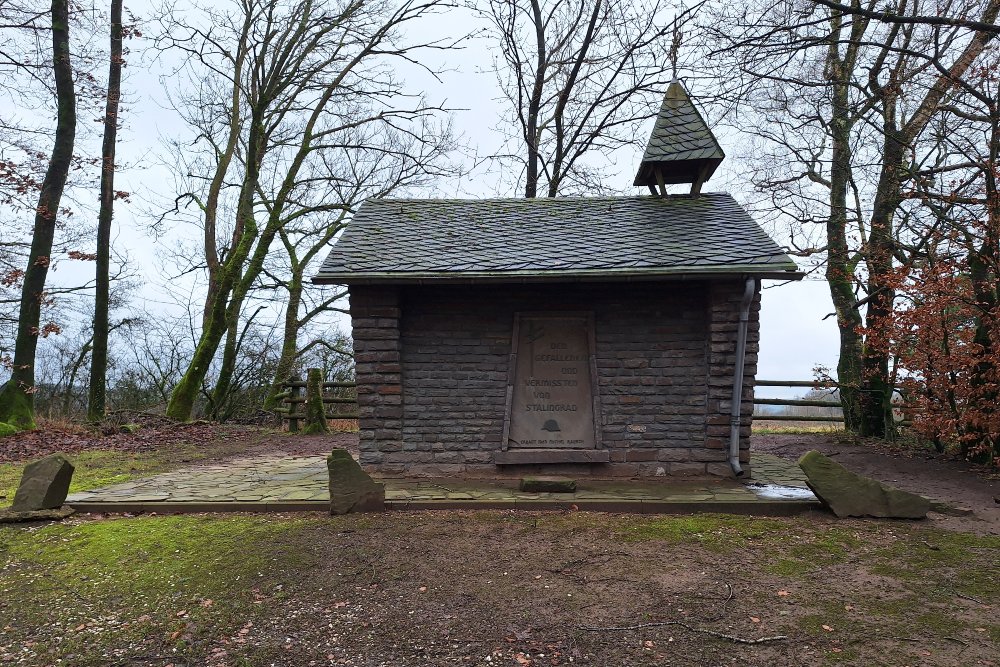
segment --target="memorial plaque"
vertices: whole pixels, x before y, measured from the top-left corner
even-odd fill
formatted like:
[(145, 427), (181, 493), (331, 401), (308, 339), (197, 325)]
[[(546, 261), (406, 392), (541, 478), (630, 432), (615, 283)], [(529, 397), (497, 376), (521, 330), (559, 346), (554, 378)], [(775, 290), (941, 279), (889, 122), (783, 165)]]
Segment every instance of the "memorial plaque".
[(557, 315), (519, 314), (515, 326), (515, 346), (512, 361), (512, 381), (509, 386), (506, 443), (508, 448), (566, 449), (592, 449), (598, 446), (595, 419), (592, 318), (587, 314)]

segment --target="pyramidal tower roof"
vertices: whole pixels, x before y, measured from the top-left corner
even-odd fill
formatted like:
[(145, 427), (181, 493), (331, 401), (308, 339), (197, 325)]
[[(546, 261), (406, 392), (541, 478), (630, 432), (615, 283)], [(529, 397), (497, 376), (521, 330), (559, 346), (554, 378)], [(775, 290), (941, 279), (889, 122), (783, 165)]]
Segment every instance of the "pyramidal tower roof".
[(647, 186), (655, 193), (665, 194), (665, 184), (692, 183), (692, 194), (699, 194), (702, 183), (712, 175), (725, 156), (724, 152), (680, 81), (675, 79), (668, 87), (634, 182), (634, 186)]

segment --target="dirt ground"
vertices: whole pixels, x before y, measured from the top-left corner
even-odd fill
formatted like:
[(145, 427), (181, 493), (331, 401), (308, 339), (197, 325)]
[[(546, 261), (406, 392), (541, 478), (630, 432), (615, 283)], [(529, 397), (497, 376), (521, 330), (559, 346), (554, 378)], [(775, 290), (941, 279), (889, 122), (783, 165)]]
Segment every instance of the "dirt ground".
[(1000, 598), (995, 572), (998, 538), (965, 536), (910, 522), (838, 521), (823, 515), (785, 519), (716, 516), (654, 517), (592, 513), (430, 512), (329, 517), (316, 514), (114, 517), (78, 517), (42, 528), (0, 529), (0, 665), (99, 667), (310, 667), (319, 666), (395, 667), (718, 666), (912, 665), (949, 667), (998, 666), (1000, 639), (996, 611)]
[(1000, 534), (1000, 475), (997, 470), (974, 465), (925, 450), (891, 449), (870, 441), (860, 441), (844, 435), (809, 434), (779, 434), (771, 435), (755, 434), (751, 440), (752, 451), (766, 452), (791, 460), (796, 460), (805, 452), (816, 449), (856, 473), (868, 476), (890, 485), (962, 508), (972, 510), (974, 514), (965, 518), (934, 513), (929, 516), (929, 522), (936, 526), (949, 529), (996, 535)]
[[(152, 516), (79, 516), (57, 523), (0, 528), (0, 666), (304, 667), (348, 665), (363, 667), (721, 666), (906, 665), (926, 667), (1000, 666), (1000, 579), (996, 576), (1000, 550), (990, 472), (938, 457), (913, 456), (828, 435), (758, 435), (753, 447), (792, 459), (809, 449), (819, 449), (852, 469), (975, 511), (975, 517), (933, 516), (926, 521), (838, 520), (823, 512), (783, 519), (714, 515), (663, 517), (575, 512), (426, 511), (331, 517), (316, 513)], [(158, 440), (175, 465), (189, 465), (258, 453), (323, 454), (333, 447), (356, 448), (357, 434), (302, 437), (245, 427), (212, 429), (202, 425), (135, 436), (111, 436), (89, 442), (38, 434), (11, 447), (7, 453), (107, 446), (139, 453)], [(181, 441), (204, 438), (209, 457), (187, 462)]]

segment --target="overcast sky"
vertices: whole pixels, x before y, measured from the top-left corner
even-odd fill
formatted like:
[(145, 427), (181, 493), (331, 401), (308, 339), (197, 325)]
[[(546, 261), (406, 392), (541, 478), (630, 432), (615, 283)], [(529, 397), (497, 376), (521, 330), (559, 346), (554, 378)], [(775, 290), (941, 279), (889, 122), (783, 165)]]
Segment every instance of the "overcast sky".
[[(170, 171), (156, 162), (165, 141), (186, 135), (186, 128), (169, 105), (166, 91), (177, 84), (169, 75), (169, 63), (140, 55), (147, 41), (133, 39), (123, 90), (125, 102), (119, 152), (122, 170), (117, 179), (117, 188), (135, 193), (131, 204), (117, 204), (115, 247), (127, 251), (142, 274), (144, 284), (140, 296), (149, 312), (171, 308), (171, 297), (166, 294), (164, 277), (159, 273), (161, 249), (181, 235), (191, 235), (193, 229), (177, 230), (157, 242), (149, 233), (147, 212), (172, 199)], [(837, 335), (834, 317), (825, 318), (833, 309), (825, 282), (807, 279), (798, 283), (778, 284), (766, 281), (762, 304), (759, 379), (810, 379), (814, 366), (836, 367)], [(467, 145), (480, 156), (492, 153), (503, 141), (495, 126), (503, 122), (504, 108), (491, 60), (494, 46), (486, 39), (470, 40), (462, 51), (444, 56), (441, 82), (413, 71), (407, 83), (456, 109), (453, 123)], [(437, 196), (496, 196), (498, 185), (496, 177), (476, 171), (462, 179), (439, 183)], [(751, 184), (740, 178), (740, 163), (729, 157), (706, 187), (708, 191), (728, 190), (740, 201)], [(620, 158), (613, 166), (624, 194), (645, 194), (630, 185), (643, 148), (637, 147), (633, 156)], [(453, 35), (467, 31), (475, 25), (468, 13), (456, 11), (427, 28)], [(719, 138), (728, 156), (738, 154), (739, 137), (719, 132)], [(183, 281), (172, 280), (167, 283), (175, 292), (186, 293)], [(65, 276), (80, 270), (93, 271), (89, 265), (65, 268)], [(131, 7), (139, 16), (148, 16), (150, 11), (141, 5)], [(786, 241), (770, 229), (779, 245)], [(651, 119), (642, 134), (647, 137), (652, 125)], [(699, 91), (691, 88), (690, 93), (697, 99)]]

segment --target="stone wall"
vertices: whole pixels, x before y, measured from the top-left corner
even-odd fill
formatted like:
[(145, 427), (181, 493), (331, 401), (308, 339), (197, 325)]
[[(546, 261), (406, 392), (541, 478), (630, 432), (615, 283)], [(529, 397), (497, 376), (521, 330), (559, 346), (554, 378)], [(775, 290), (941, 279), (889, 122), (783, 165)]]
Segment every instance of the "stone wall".
[[(738, 311), (743, 288), (741, 280), (722, 283), (677, 281), (604, 284), (386, 287), (352, 286), (351, 293), (361, 426), (361, 462), (382, 474), (496, 476), (537, 470), (528, 466), (496, 466), (492, 460), (501, 445), (515, 312), (593, 311), (594, 319), (602, 446), (610, 451), (610, 464), (558, 466), (563, 473), (626, 476), (731, 474), (726, 459), (732, 379)], [(751, 387), (756, 366), (758, 305), (755, 301), (751, 318), (745, 386)], [(747, 448), (753, 395), (748, 391), (744, 399), (743, 448)]]

